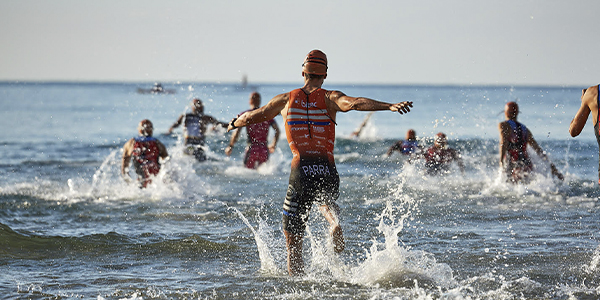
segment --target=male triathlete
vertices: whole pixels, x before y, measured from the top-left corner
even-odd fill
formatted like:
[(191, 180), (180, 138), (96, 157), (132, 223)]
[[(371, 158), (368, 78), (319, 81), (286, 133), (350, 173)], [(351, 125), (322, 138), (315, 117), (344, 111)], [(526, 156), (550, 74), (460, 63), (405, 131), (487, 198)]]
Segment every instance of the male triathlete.
[(339, 195), (339, 177), (335, 165), (333, 152), (335, 139), (336, 113), (354, 110), (366, 111), (389, 110), (402, 114), (409, 112), (413, 102), (403, 102), (392, 104), (361, 97), (350, 97), (339, 91), (329, 91), (321, 88), (327, 75), (327, 56), (319, 50), (313, 50), (306, 57), (302, 66), (303, 87), (274, 97), (265, 106), (247, 112), (230, 121), (228, 130), (270, 120), (280, 113), (283, 118), (288, 142), (293, 155), (289, 183), (283, 207), (283, 228), (286, 239), (288, 268), (289, 275), (304, 274), (304, 265), (302, 255), (302, 242), (309, 211), (313, 203), (319, 205), (320, 210), (329, 223), (335, 252), (342, 252), (345, 246), (342, 231), (339, 224), (337, 199)]

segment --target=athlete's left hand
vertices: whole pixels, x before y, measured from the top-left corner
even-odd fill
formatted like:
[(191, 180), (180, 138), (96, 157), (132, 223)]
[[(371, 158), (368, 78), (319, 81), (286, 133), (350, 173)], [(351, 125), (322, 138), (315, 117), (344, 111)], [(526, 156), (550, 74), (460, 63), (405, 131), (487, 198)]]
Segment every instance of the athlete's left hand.
[(395, 112), (399, 112), (401, 114), (407, 113), (410, 112), (410, 108), (413, 107), (413, 102), (411, 101), (406, 101), (398, 103), (392, 105), (389, 109)]

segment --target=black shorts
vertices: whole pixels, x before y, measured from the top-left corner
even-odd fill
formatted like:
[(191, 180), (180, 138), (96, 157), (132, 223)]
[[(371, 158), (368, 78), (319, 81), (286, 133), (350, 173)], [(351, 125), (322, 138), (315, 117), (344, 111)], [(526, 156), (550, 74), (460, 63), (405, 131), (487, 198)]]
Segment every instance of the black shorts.
[(310, 209), (314, 203), (320, 206), (326, 205), (331, 206), (336, 206), (335, 202), (339, 196), (339, 177), (335, 165), (326, 160), (324, 161), (302, 162), (300, 166), (291, 170), (288, 189), (286, 195), (283, 207), (283, 229), (292, 234), (300, 235), (304, 233)]

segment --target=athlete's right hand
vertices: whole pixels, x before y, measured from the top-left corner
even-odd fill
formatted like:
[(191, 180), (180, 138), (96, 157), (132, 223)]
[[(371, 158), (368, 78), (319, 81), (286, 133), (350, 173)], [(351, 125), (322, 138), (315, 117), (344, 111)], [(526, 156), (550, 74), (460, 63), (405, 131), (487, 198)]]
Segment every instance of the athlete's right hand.
[(228, 126), (227, 128), (227, 132), (228, 132), (232, 130), (239, 128), (234, 125), (235, 121), (239, 118), (236, 118), (238, 117), (234, 118), (230, 121)]

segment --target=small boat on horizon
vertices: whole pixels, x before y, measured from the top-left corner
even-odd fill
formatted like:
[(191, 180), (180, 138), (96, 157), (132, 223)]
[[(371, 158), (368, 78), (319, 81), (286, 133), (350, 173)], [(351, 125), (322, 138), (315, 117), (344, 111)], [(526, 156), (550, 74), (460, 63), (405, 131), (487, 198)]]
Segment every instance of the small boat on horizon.
[(149, 89), (137, 88), (137, 92), (141, 94), (172, 94), (176, 93), (176, 89), (167, 89), (163, 88), (162, 84), (158, 83), (155, 83), (153, 87)]

